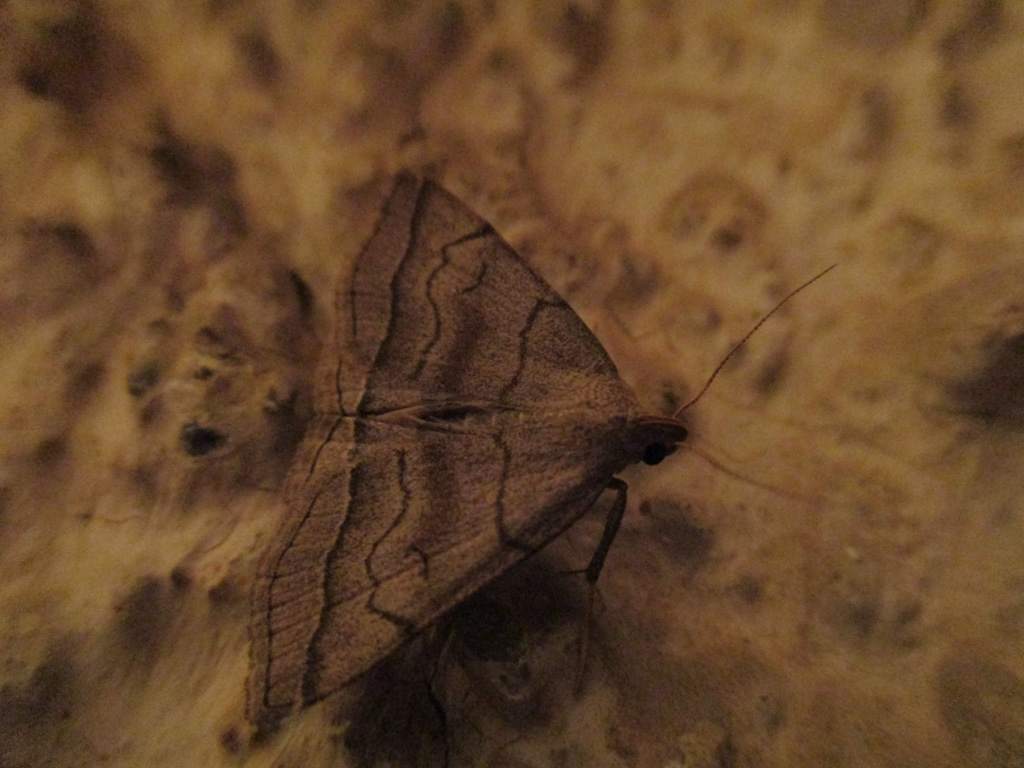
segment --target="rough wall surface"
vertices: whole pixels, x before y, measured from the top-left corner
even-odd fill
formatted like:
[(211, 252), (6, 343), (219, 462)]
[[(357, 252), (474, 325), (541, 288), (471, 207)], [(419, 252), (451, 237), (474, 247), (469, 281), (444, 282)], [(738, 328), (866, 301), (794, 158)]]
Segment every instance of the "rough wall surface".
[[(1018, 4), (993, 0), (833, 0), (494, 2), (42, 2), (0, 2), (0, 766), (351, 765), (584, 766), (1024, 766), (1024, 517), (1019, 470), (1024, 449), (1024, 17)], [(404, 167), (432, 175), (486, 217), (581, 313), (650, 410), (668, 412), (697, 390), (734, 341), (787, 291), (833, 261), (840, 267), (770, 320), (691, 411), (693, 446), (657, 467), (629, 470), (631, 508), (603, 576), (581, 692), (573, 692), (583, 589), (557, 569), (584, 565), (602, 526), (599, 513), (362, 683), (289, 719), (278, 733), (255, 739), (243, 720), (249, 586), (255, 561), (281, 510), (281, 483), (310, 413), (310, 375), (328, 322), (333, 282), (367, 235), (391, 174)]]

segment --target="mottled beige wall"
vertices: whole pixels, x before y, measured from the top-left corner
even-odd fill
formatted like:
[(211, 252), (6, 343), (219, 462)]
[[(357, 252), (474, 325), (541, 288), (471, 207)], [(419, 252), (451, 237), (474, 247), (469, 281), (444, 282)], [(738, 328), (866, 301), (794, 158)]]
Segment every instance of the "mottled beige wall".
[[(1010, 0), (827, 0), (515, 2), (49, 2), (10, 0), (0, 4), (0, 756), (3, 766), (334, 765), (442, 754), (437, 706), (444, 708), (452, 766), (1004, 766), (1024, 764), (1024, 522), (1019, 471), (1024, 448), (1024, 13)], [(584, 564), (602, 525), (598, 514), (458, 617), (446, 649), (412, 647), (363, 686), (292, 717), (276, 735), (253, 741), (243, 719), (248, 591), (256, 558), (281, 511), (280, 483), (310, 412), (309, 387), (336, 277), (367, 235), (392, 173), (404, 167), (432, 175), (482, 214), (567, 298), (598, 335), (648, 408), (665, 413), (694, 393), (736, 339), (788, 291), (834, 261), (839, 267), (772, 318), (690, 412), (693, 445), (658, 467), (629, 470), (631, 508), (603, 576), (582, 693), (572, 694), (582, 587), (556, 568)], [(416, 680), (423, 665), (437, 666), (434, 703)]]

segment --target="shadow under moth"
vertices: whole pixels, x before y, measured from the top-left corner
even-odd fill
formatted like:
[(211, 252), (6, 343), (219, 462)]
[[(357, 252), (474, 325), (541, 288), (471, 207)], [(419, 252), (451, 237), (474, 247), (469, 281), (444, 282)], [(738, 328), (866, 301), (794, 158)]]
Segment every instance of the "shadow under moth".
[(260, 728), (271, 728), (292, 711), (327, 697), (367, 670), (423, 628), (568, 528), (609, 488), (615, 494), (603, 535), (585, 575), (595, 583), (625, 510), (627, 485), (614, 476), (632, 462), (658, 463), (688, 436), (682, 421), (644, 413), (600, 343), (570, 307), (480, 218), (438, 185), (405, 175), (398, 177), (374, 231), (335, 293), (335, 322), (316, 373), (315, 416), (297, 452), (286, 486), (287, 510), (261, 561), (252, 593), (247, 717)]

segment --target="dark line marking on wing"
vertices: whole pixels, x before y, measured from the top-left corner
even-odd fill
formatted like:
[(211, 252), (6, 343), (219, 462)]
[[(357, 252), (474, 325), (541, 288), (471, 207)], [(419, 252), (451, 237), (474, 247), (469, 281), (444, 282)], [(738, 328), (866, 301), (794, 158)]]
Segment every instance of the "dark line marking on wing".
[(429, 581), (429, 566), (430, 558), (426, 551), (417, 545), (414, 544), (409, 547), (409, 552), (418, 555), (421, 561), (421, 572), (422, 576), (425, 581)]
[(481, 268), (476, 278), (473, 283), (462, 290), (461, 293), (465, 295), (472, 293), (484, 284), (484, 279), (487, 273), (488, 267), (487, 263), (485, 261), (481, 261)]
[(333, 436), (337, 429), (341, 424), (345, 416), (339, 416), (329, 431), (327, 437), (317, 449), (307, 474), (307, 480), (313, 475), (316, 469), (319, 458), (322, 452), (329, 443), (332, 442)]
[[(431, 353), (441, 338), (441, 309), (434, 293), (435, 280), (451, 263), (452, 258), (449, 253), (449, 249), (464, 243), (488, 236), (492, 231), (490, 227), (486, 225), (477, 230), (447, 243), (440, 248), (441, 260), (439, 264), (431, 273), (427, 280), (426, 293), (427, 300), (431, 307), (434, 321), (432, 336), (421, 353), (412, 375), (416, 379), (421, 375), (431, 357)], [(487, 269), (484, 263), (483, 269), (471, 288), (478, 286), (482, 279), (482, 273)]]
[(415, 623), (404, 617), (390, 612), (385, 609), (381, 608), (375, 604), (376, 590), (369, 593), (369, 595), (365, 606), (366, 610), (390, 622), (407, 638), (412, 637), (416, 632), (417, 628)]
[(408, 635), (415, 631), (415, 624), (411, 621), (404, 617), (390, 612), (376, 605), (375, 600), (377, 592), (382, 582), (373, 571), (373, 565), (372, 561), (379, 546), (397, 529), (408, 512), (412, 496), (406, 477), (407, 471), (406, 455), (404, 451), (398, 451), (398, 482), (401, 493), (401, 502), (399, 511), (392, 520), (387, 529), (372, 545), (369, 552), (364, 561), (366, 573), (373, 585), (373, 589), (367, 599), (366, 608), (377, 615), (391, 622), (403, 632)]
[(432, 350), (440, 340), (441, 332), (441, 311), (437, 300), (433, 294), (436, 277), (449, 265), (450, 261), (446, 254), (442, 249), (442, 260), (431, 273), (427, 280), (426, 289), (426, 295), (427, 301), (431, 308), (433, 316), (433, 329), (432, 334), (424, 349), (420, 353), (419, 358), (412, 374), (413, 379), (420, 377), (430, 357)]
[(378, 548), (400, 524), (407, 512), (411, 494), (406, 482), (406, 462), (405, 451), (397, 451), (399, 476), (398, 481), (400, 489), (402, 493), (400, 506), (398, 514), (394, 516), (384, 533), (373, 542), (367, 555), (364, 560), (365, 569), (368, 577), (375, 587), (379, 587), (381, 580), (374, 574), (372, 561)]
[[(363, 247), (357, 255), (350, 272), (347, 283), (348, 305), (350, 316), (351, 339), (355, 340), (360, 337), (359, 320), (357, 312), (356, 291), (357, 277), (362, 259), (386, 223), (388, 216), (382, 214), (378, 219), (370, 236)], [(339, 411), (343, 412), (342, 403), (342, 391), (340, 383), (341, 373), (344, 362), (343, 356), (338, 353), (338, 362), (334, 371), (334, 382), (337, 395)], [(340, 340), (338, 336), (338, 327), (339, 323), (336, 290), (335, 307), (336, 315), (334, 341), (336, 347)], [(336, 354), (339, 350), (335, 349), (330, 351)]]
[[(364, 255), (391, 217), (390, 205), (386, 205), (383, 213), (378, 217), (371, 235), (366, 239), (365, 244), (357, 256), (353, 266), (351, 278), (348, 287), (351, 329), (353, 338), (358, 338), (360, 334), (358, 324), (358, 318), (356, 313), (355, 290), (356, 281), (355, 276)], [(417, 209), (424, 194), (425, 186), (420, 183), (411, 223), (415, 222)], [(392, 190), (391, 196), (397, 191), (397, 187)], [(388, 202), (392, 202), (390, 196)]]
[(478, 239), (488, 237), (496, 232), (491, 225), (485, 222), (479, 228), (457, 238), (445, 244), (441, 249), (444, 250)]
[[(343, 392), (341, 381), (342, 368), (346, 363), (346, 355), (341, 354), (339, 347), (338, 323), (337, 316), (339, 313), (337, 306), (335, 306), (335, 312), (336, 316), (335, 325), (335, 331), (331, 339), (334, 348), (329, 352), (336, 356), (337, 362), (334, 371), (334, 377), (333, 377), (336, 401), (337, 411), (341, 416), (350, 415), (345, 412)], [(353, 327), (353, 335), (356, 329)]]
[(319, 653), (317, 647), (324, 630), (326, 615), (331, 606), (328, 593), (329, 580), (333, 563), (340, 550), (349, 518), (347, 512), (351, 507), (354, 498), (355, 486), (354, 477), (359, 465), (349, 469), (348, 496), (345, 506), (346, 516), (338, 530), (333, 542), (325, 557), (322, 566), (321, 588), (322, 602), (316, 628), (310, 637), (306, 650), (306, 666), (303, 676), (301, 693), (304, 701), (308, 703), (315, 699), (316, 680), (320, 667)]
[[(375, 355), (372, 365), (368, 368), (367, 383), (372, 375), (373, 371), (377, 369), (391, 338), (394, 334), (397, 314), (393, 309), (399, 305), (399, 280), (407, 263), (416, 250), (418, 224), (423, 215), (426, 196), (426, 186), (422, 186), (418, 193), (410, 221), (408, 242), (405, 252), (399, 260), (394, 271), (390, 282), (391, 304), (392, 310), (389, 314), (387, 328)], [(369, 390), (365, 389), (356, 410), (356, 414), (361, 414)], [(354, 295), (354, 280), (353, 282), (353, 297)]]
[(508, 530), (505, 523), (505, 495), (506, 483), (510, 474), (511, 452), (505, 443), (503, 434), (499, 434), (494, 437), (495, 444), (502, 454), (502, 461), (498, 492), (495, 502), (499, 540), (502, 546), (530, 553), (534, 552), (531, 548), (518, 541)]
[[(269, 577), (270, 584), (268, 591), (268, 598), (272, 600), (272, 593), (274, 584), (278, 579), (292, 574), (280, 574), (279, 571), (284, 556), (290, 551), (294, 542), (294, 536), (283, 548), (273, 564), (273, 568)], [(320, 496), (319, 490), (311, 501), (306, 511), (303, 516), (302, 521), (295, 530), (296, 536), (302, 527), (310, 517), (313, 508), (316, 504)]]
[[(338, 366), (335, 370), (335, 374), (334, 381), (338, 412), (342, 415), (349, 415), (344, 412), (343, 402), (343, 393), (340, 382), (341, 369), (341, 365), (340, 361)], [(342, 359), (342, 355), (338, 355), (339, 361)]]
[(510, 380), (502, 389), (499, 395), (499, 401), (504, 400), (515, 388), (518, 384), (526, 364), (529, 340), (529, 336), (534, 324), (542, 311), (548, 308), (557, 308), (561, 306), (561, 302), (552, 301), (543, 299), (537, 299), (534, 304), (523, 327), (519, 333), (519, 341), (518, 364), (515, 372)]
[(296, 626), (305, 622), (305, 616), (299, 616), (296, 620), (287, 624), (280, 626), (275, 627), (274, 630), (277, 633), (283, 633), (288, 631)]
[[(269, 677), (271, 665), (274, 659), (275, 633), (271, 628), (273, 613), (281, 607), (274, 608), (274, 584), (280, 577), (278, 573), (282, 561), (294, 542), (294, 537), (283, 547), (273, 563), (268, 580), (267, 593), (267, 605), (265, 613), (265, 618), (267, 641), (267, 655), (263, 677), (264, 684), (260, 686), (262, 690), (262, 707), (269, 710), (271, 706), (268, 697), (270, 693)], [(318, 492), (311, 501), (299, 525), (295, 530), (296, 535), (310, 516), (320, 494)]]

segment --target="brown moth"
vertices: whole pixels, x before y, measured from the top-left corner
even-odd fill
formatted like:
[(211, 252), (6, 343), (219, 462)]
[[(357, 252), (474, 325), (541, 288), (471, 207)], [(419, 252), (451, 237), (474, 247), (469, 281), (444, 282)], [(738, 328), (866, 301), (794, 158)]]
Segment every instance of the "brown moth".
[(493, 228), (440, 186), (405, 175), (398, 178), (375, 230), (336, 292), (336, 321), (317, 371), (314, 418), (300, 446), (286, 485), (288, 510), (261, 561), (252, 596), (247, 716), (255, 725), (270, 727), (293, 710), (324, 698), (364, 672), (421, 629), (568, 528), (608, 489), (616, 493), (603, 537), (587, 570), (588, 581), (595, 582), (625, 509), (627, 485), (614, 475), (633, 462), (658, 463), (688, 436), (678, 419), (645, 415), (598, 340), (561, 297), (527, 266)]

